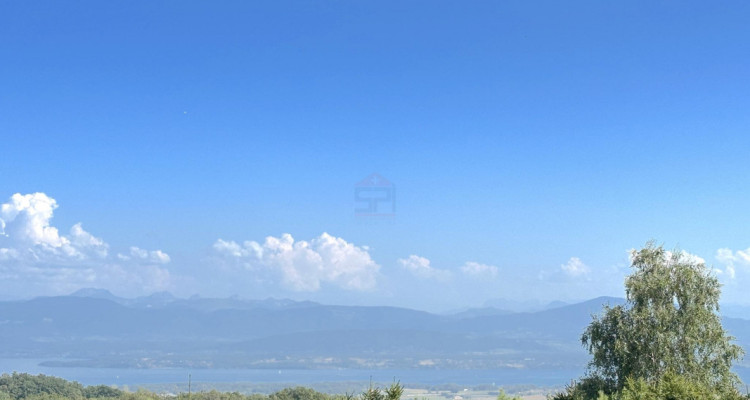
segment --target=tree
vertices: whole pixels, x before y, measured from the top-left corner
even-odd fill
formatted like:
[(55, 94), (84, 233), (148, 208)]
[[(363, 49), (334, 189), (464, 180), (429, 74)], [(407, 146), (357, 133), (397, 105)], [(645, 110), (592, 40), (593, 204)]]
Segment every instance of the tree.
[(83, 388), (83, 392), (84, 396), (88, 399), (95, 398), (116, 398), (120, 396), (123, 392), (120, 390), (109, 386), (103, 385), (98, 385), (96, 386), (89, 386)]
[(398, 400), (402, 397), (403, 391), (403, 387), (400, 383), (395, 381), (387, 388), (383, 391), (379, 388), (373, 386), (371, 381), (369, 388), (362, 393), (360, 397), (361, 400)]
[(63, 379), (51, 376), (39, 375), (32, 375), (25, 373), (17, 373), (15, 372), (10, 375), (4, 373), (0, 378), (0, 392), (4, 392), (14, 399), (25, 399), (37, 396), (57, 397), (74, 400), (79, 400), (84, 398), (83, 393), (83, 386), (76, 382), (70, 382)]
[[(627, 301), (624, 306), (605, 307), (601, 315), (595, 317), (582, 336), (582, 342), (593, 357), (589, 365), (589, 375), (557, 399), (596, 398), (600, 394), (622, 394), (627, 385), (627, 393), (635, 393), (637, 386), (665, 387), (669, 385), (676, 387), (685, 382), (696, 385), (722, 397), (734, 396), (739, 378), (730, 371), (733, 362), (742, 356), (743, 351), (723, 329), (718, 313), (719, 309), (720, 285), (717, 279), (701, 260), (683, 251), (668, 251), (650, 241), (643, 249), (631, 252), (632, 274), (626, 278), (625, 286)], [(676, 382), (675, 375), (683, 379)]]
[[(716, 398), (715, 394), (710, 388), (688, 379), (682, 376), (669, 372), (661, 378), (659, 385), (650, 384), (642, 378), (635, 380), (631, 379), (626, 382), (621, 398), (623, 400), (653, 400), (668, 399), (691, 400), (702, 400)], [(730, 398), (725, 395), (723, 399)]]
[(274, 393), (269, 396), (269, 400), (329, 400), (329, 396), (323, 393), (318, 392), (310, 388), (298, 386), (293, 388), (286, 388), (280, 391)]
[(511, 396), (505, 393), (506, 392), (502, 389), (500, 389), (499, 393), (496, 399), (499, 400), (521, 400), (521, 398), (517, 396)]
[(389, 387), (384, 390), (386, 400), (400, 400), (403, 394), (403, 386), (398, 382), (394, 381)]

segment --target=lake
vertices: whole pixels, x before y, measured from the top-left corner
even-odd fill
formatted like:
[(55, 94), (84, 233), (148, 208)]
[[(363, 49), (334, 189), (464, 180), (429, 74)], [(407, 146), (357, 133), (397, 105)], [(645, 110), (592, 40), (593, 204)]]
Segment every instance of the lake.
[[(518, 385), (531, 384), (539, 386), (562, 386), (585, 373), (583, 368), (518, 369), (510, 368), (487, 370), (378, 370), (356, 369), (303, 370), (238, 369), (140, 369), (61, 367), (47, 367), (38, 365), (45, 359), (0, 359), (0, 373), (9, 373), (14, 371), (55, 376), (89, 385), (101, 384), (136, 387), (140, 385), (164, 383), (185, 383), (188, 379), (188, 374), (192, 375), (192, 382), (211, 383), (244, 382), (259, 383), (289, 383), (289, 385), (306, 385), (323, 382), (366, 382), (372, 377), (373, 382), (390, 382), (395, 378), (405, 385), (414, 384), (436, 385), (450, 383), (469, 386), (486, 385)], [(744, 382), (750, 382), (750, 367), (734, 367), (735, 371)]]
[(136, 386), (140, 384), (169, 383), (186, 382), (190, 373), (194, 382), (222, 383), (228, 382), (279, 383), (286, 382), (303, 385), (319, 382), (336, 382), (367, 381), (371, 378), (376, 382), (389, 382), (395, 378), (406, 384), (441, 384), (452, 383), (464, 385), (492, 385), (533, 384), (541, 386), (555, 386), (562, 385), (583, 374), (583, 369), (520, 369), (510, 368), (489, 370), (385, 370), (351, 369), (297, 370), (241, 369), (135, 369), (111, 368), (47, 367), (38, 365), (44, 359), (0, 359), (0, 373), (23, 372), (56, 376), (69, 380), (77, 381), (85, 385), (94, 385), (99, 384)]

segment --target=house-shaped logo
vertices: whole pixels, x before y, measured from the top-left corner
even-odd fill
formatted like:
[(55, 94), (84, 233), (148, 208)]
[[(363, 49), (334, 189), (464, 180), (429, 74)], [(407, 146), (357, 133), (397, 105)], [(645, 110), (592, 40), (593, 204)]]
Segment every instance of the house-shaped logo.
[(362, 217), (391, 217), (395, 216), (395, 185), (387, 179), (377, 173), (373, 173), (362, 180), (355, 185), (355, 216)]

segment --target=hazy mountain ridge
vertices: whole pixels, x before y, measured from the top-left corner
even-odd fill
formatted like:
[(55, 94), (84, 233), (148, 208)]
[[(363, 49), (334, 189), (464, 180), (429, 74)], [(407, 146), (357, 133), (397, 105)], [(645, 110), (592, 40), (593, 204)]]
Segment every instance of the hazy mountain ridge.
[[(259, 300), (190, 298), (178, 299), (166, 294), (124, 300), (102, 290), (75, 292), (72, 296), (44, 297), (18, 302), (0, 302), (0, 340), (7, 345), (0, 349), (1, 357), (77, 358), (73, 365), (94, 366), (161, 367), (186, 366), (196, 367), (321, 368), (344, 367), (455, 368), (537, 367), (542, 366), (582, 365), (587, 358), (578, 338), (593, 314), (600, 312), (603, 304), (624, 304), (624, 299), (605, 297), (536, 312), (513, 313), (499, 310), (468, 310), (451, 315), (440, 315), (397, 307), (341, 306), (273, 299)], [(724, 318), (727, 327), (742, 345), (750, 338), (750, 320)]]
[(118, 297), (105, 289), (85, 288), (72, 293), (68, 297), (94, 298), (98, 299), (109, 300), (122, 305), (135, 307), (156, 308), (172, 307), (177, 308), (189, 308), (206, 311), (226, 309), (252, 309), (256, 308), (269, 309), (302, 308), (321, 305), (311, 301), (297, 301), (286, 299), (269, 298), (261, 300), (254, 300), (242, 299), (237, 296), (232, 296), (224, 298), (205, 298), (196, 295), (186, 299), (180, 299), (167, 292), (157, 292), (150, 295), (133, 298)]

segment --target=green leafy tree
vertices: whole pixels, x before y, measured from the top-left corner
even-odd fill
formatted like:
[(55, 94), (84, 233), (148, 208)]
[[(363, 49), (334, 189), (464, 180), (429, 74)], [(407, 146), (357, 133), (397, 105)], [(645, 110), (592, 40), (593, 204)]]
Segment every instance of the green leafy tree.
[(80, 400), (84, 398), (83, 393), (83, 386), (76, 382), (70, 382), (60, 378), (42, 375), (32, 375), (25, 373), (18, 373), (14, 372), (13, 374), (3, 374), (0, 378), (0, 391), (6, 393), (13, 399), (17, 400), (30, 398), (36, 396), (42, 396), (56, 397), (74, 400)]
[(517, 396), (513, 396), (509, 395), (502, 389), (501, 388), (497, 397), (497, 400), (521, 400), (521, 398)]
[(110, 386), (102, 385), (98, 385), (96, 386), (88, 386), (83, 388), (83, 394), (87, 399), (96, 398), (116, 398), (120, 396), (123, 392), (121, 390), (114, 388)]
[(379, 388), (375, 387), (371, 383), (368, 389), (363, 392), (360, 396), (361, 400), (385, 400), (385, 396), (384, 395)]
[(403, 386), (398, 382), (394, 381), (389, 387), (381, 391), (381, 389), (373, 386), (371, 381), (369, 388), (360, 395), (361, 400), (400, 400), (403, 394)]
[(142, 388), (140, 388), (135, 392), (124, 392), (119, 399), (124, 400), (163, 400), (157, 394), (149, 391)]
[(385, 396), (386, 400), (400, 400), (403, 394), (403, 386), (398, 382), (394, 381), (389, 387), (385, 389)]
[(209, 391), (202, 391), (190, 393), (181, 393), (177, 395), (177, 400), (246, 400), (247, 397), (237, 392), (220, 392), (216, 390), (211, 390)]
[[(623, 390), (621, 400), (655, 400), (668, 399), (691, 400), (703, 400), (717, 397), (710, 388), (676, 374), (670, 372), (665, 374), (657, 384), (650, 383), (642, 378), (636, 380), (632, 379), (628, 379)], [(723, 396), (722, 399), (727, 399), (729, 396)]]
[(302, 387), (296, 387), (292, 388), (286, 388), (280, 391), (274, 393), (269, 396), (269, 400), (329, 400), (330, 396), (326, 394), (318, 392), (310, 388)]
[[(595, 316), (582, 336), (582, 343), (592, 355), (588, 376), (555, 399), (594, 399), (601, 393), (617, 395), (642, 391), (647, 385), (657, 391), (671, 385), (675, 391), (690, 383), (689, 391), (696, 392), (698, 386), (722, 398), (730, 398), (738, 393), (734, 387), (740, 380), (730, 369), (733, 362), (742, 356), (743, 351), (723, 329), (719, 314), (720, 283), (702, 261), (682, 251), (668, 251), (650, 241), (645, 248), (631, 253), (633, 273), (625, 281), (627, 301), (625, 306), (605, 307), (601, 316)], [(645, 395), (624, 398), (650, 398)]]

